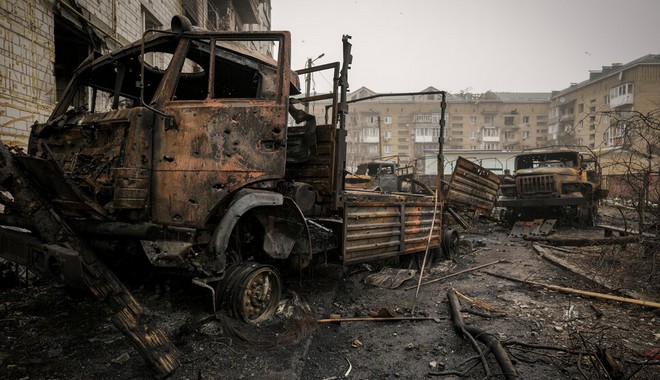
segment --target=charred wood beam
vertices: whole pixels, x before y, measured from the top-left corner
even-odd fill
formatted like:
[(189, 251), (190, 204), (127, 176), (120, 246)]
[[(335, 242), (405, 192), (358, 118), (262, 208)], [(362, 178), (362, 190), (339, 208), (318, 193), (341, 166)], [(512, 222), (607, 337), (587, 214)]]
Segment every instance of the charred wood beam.
[[(48, 255), (49, 251), (57, 251), (55, 257), (59, 256), (74, 260), (80, 271), (77, 275), (96, 297), (106, 302), (115, 314), (112, 319), (117, 328), (128, 337), (131, 343), (156, 372), (159, 377), (164, 377), (172, 373), (179, 365), (180, 353), (163, 332), (151, 322), (148, 313), (110, 269), (104, 265), (58, 213), (54, 210), (46, 199), (39, 195), (26, 175), (15, 163), (14, 155), (5, 144), (0, 143), (0, 182), (13, 196), (15, 209), (20, 210), (41, 238), (44, 255)], [(0, 251), (5, 255), (15, 255), (16, 261), (23, 261), (29, 264), (31, 259), (29, 250), (16, 243), (26, 240), (19, 240), (8, 238), (3, 230), (0, 239)], [(50, 268), (53, 264), (48, 256), (44, 256), (44, 264)]]
[(473, 326), (469, 326), (464, 323), (461, 313), (460, 305), (458, 297), (453, 289), (449, 289), (447, 293), (450, 307), (450, 313), (455, 329), (460, 335), (465, 337), (464, 331), (486, 345), (491, 350), (503, 373), (506, 379), (520, 379), (514, 367), (508, 354), (499, 340), (492, 335), (481, 329)]
[(533, 236), (524, 236), (524, 239), (533, 242), (540, 242), (554, 246), (574, 246), (578, 247), (583, 246), (620, 245), (636, 243), (650, 243), (653, 241), (659, 239), (651, 239), (642, 237), (638, 235), (635, 236), (631, 235), (630, 236), (599, 238), (553, 238)]
[(613, 295), (594, 292), (548, 284), (541, 283), (525, 280), (523, 280), (500, 274), (484, 271), (486, 274), (511, 281), (544, 288), (570, 294), (575, 294), (583, 296), (628, 303), (655, 308), (660, 308), (660, 303), (656, 302), (627, 298)]
[(20, 215), (6, 214), (0, 214), (0, 225), (17, 227), (26, 229), (30, 230), (34, 229), (34, 226), (29, 218)]
[(462, 228), (467, 229), (470, 227), (468, 223), (451, 207), (446, 207), (446, 209), (449, 213), (455, 220), (457, 222), (461, 225)]

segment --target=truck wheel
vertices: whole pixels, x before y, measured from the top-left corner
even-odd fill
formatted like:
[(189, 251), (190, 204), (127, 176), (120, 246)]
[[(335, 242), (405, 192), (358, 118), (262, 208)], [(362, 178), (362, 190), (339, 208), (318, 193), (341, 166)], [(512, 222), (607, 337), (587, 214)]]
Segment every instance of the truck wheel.
[(583, 226), (595, 226), (595, 208), (588, 206), (579, 206), (577, 212), (577, 216), (579, 224)]
[(512, 227), (518, 219), (518, 215), (519, 211), (515, 209), (506, 209), (504, 219), (508, 226)]
[(457, 252), (460, 238), (458, 233), (455, 229), (448, 228), (443, 231), (442, 242), (442, 249), (443, 257), (447, 259), (454, 257)]
[(267, 319), (273, 315), (280, 301), (282, 286), (280, 274), (274, 267), (253, 262), (246, 262), (233, 265), (227, 269), (225, 276), (218, 284), (216, 291), (218, 304), (227, 309), (238, 319), (251, 324), (257, 324)]

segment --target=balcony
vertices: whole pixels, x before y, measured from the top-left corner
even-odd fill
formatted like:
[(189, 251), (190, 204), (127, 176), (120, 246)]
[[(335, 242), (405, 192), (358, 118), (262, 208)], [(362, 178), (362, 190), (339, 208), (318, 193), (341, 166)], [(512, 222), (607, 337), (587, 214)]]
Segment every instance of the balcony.
[(485, 142), (498, 142), (500, 141), (500, 137), (499, 135), (491, 136), (482, 135), (482, 141)]
[(414, 137), (414, 142), (417, 143), (429, 143), (437, 141), (437, 137), (435, 137), (428, 135), (417, 135), (415, 136)]
[(626, 94), (621, 95), (614, 97), (610, 97), (610, 101), (609, 105), (613, 108), (625, 105), (629, 105), (633, 104), (634, 100), (634, 96), (633, 93), (628, 93)]
[(560, 122), (573, 121), (575, 118), (575, 114), (573, 113), (569, 113), (562, 115), (560, 118)]

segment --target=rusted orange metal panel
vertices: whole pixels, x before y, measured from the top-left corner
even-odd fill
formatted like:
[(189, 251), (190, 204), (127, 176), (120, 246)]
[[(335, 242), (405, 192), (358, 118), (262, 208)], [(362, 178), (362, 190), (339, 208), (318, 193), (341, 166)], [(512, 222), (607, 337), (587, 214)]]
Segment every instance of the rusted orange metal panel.
[(500, 181), (499, 177), (489, 170), (482, 167), (462, 157), (459, 157), (450, 181), (450, 185), (446, 195), (445, 203), (450, 206), (455, 205), (475, 210), (479, 215), (489, 216), (496, 199)]
[[(436, 208), (432, 197), (398, 193), (394, 194), (384, 194), (373, 192), (357, 192), (345, 192), (344, 228), (345, 240), (343, 251), (343, 263), (347, 265), (378, 259), (382, 259), (407, 254), (424, 252), (428, 244), (431, 249), (439, 248), (440, 243), (439, 235), (440, 227), (439, 207)], [(433, 231), (429, 245), (429, 233), (433, 224)]]

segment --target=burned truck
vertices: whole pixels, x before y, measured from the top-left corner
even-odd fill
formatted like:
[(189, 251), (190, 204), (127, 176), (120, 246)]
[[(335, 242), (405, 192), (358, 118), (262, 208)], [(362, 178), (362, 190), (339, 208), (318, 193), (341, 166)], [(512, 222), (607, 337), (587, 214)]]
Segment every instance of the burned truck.
[(594, 225), (598, 207), (598, 201), (608, 194), (603, 188), (601, 169), (595, 154), (587, 148), (567, 147), (547, 147), (524, 151), (515, 157), (515, 170), (512, 177), (506, 176), (501, 184), (501, 195), (498, 199), (499, 205), (506, 208), (504, 219), (512, 225), (519, 220), (557, 218), (569, 223), (584, 225)]
[[(348, 70), (351, 59), (349, 36), (344, 36), (344, 64), (332, 63), (294, 72), (290, 68), (290, 36), (288, 32), (237, 33), (204, 31), (193, 27), (185, 17), (175, 17), (170, 31), (149, 31), (141, 40), (106, 55), (93, 55), (81, 64), (47, 122), (34, 125), (26, 152), (0, 144), (0, 202), (5, 206), (0, 221), (0, 254), (5, 258), (74, 286), (89, 288), (103, 300), (119, 294), (125, 310), (140, 312), (140, 307), (108, 268), (133, 256), (145, 257), (152, 267), (187, 276), (214, 294), (214, 305), (225, 306), (238, 318), (256, 324), (271, 316), (279, 302), (282, 285), (281, 271), (303, 269), (319, 257), (345, 265), (439, 250), (441, 237), (441, 213), (435, 196), (344, 190)], [(297, 76), (329, 69), (335, 81), (331, 93), (306, 97), (299, 94)], [(263, 56), (245, 47), (253, 41), (273, 41), (275, 58)], [(323, 100), (326, 118), (318, 121), (300, 106)]]

